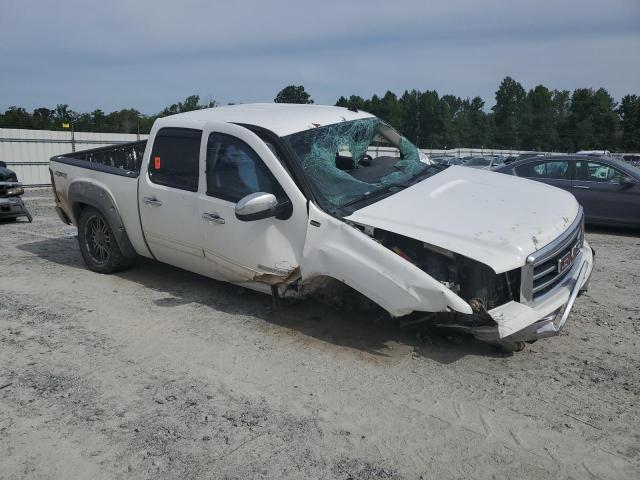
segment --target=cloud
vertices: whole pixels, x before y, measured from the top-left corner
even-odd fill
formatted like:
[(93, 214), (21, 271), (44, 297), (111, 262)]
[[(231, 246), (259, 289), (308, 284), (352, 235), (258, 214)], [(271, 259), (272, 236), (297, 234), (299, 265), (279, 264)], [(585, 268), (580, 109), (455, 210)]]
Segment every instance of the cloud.
[(288, 83), (304, 84), (317, 103), (334, 103), (339, 95), (383, 93), (387, 90), (432, 89), (465, 97), (480, 95), (491, 105), (495, 89), (504, 75), (511, 75), (529, 88), (541, 82), (551, 88), (605, 87), (617, 98), (627, 93), (638, 93), (640, 66), (636, 60), (640, 42), (640, 4), (636, 1), (495, 1), (451, 0), (443, 2), (405, 1), (379, 3), (361, 0), (312, 2), (300, 0), (212, 2), (206, 1), (161, 2), (142, 1), (83, 2), (72, 0), (62, 4), (44, 1), (24, 0), (20, 2), (4, 2), (0, 8), (0, 109), (13, 104), (33, 107), (67, 102), (76, 110), (135, 108), (150, 114), (193, 93), (223, 102), (269, 101)]

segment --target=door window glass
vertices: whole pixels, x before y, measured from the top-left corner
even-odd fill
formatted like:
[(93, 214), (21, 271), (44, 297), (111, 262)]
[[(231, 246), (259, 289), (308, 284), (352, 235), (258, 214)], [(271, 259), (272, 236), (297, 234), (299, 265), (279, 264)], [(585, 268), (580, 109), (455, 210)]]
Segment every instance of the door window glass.
[(285, 197), (282, 189), (257, 153), (248, 145), (239, 139), (230, 135), (218, 133), (213, 133), (209, 136), (207, 150), (207, 195), (230, 201), (235, 203), (247, 195), (258, 192), (272, 193), (278, 198)]
[(579, 161), (577, 165), (578, 173), (578, 179), (584, 181), (620, 184), (623, 180), (625, 175), (616, 169), (608, 165), (596, 162)]
[(517, 175), (531, 178), (552, 179), (569, 179), (569, 161), (557, 160), (555, 161), (532, 162), (516, 167), (516, 171)]
[(199, 130), (179, 128), (164, 128), (159, 130), (155, 138), (148, 170), (150, 180), (154, 183), (178, 189), (196, 192), (198, 188), (199, 155), (202, 132)]

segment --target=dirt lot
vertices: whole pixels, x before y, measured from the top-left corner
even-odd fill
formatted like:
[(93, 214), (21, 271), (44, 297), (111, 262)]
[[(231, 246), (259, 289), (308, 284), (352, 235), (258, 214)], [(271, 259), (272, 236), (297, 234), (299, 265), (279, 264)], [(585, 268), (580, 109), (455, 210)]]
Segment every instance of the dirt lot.
[(58, 222), (48, 190), (31, 191), (27, 200), (36, 220), (0, 224), (0, 478), (128, 478), (295, 479), (640, 478), (640, 235), (628, 232), (590, 231), (587, 238), (598, 254), (590, 291), (579, 299), (562, 336), (537, 342), (514, 356), (506, 356), (474, 341), (455, 342), (437, 335), (419, 344), (411, 334), (389, 324), (374, 324), (365, 315), (304, 302), (272, 312), (270, 298), (150, 261), (139, 261), (133, 269), (110, 277), (89, 272), (81, 260), (74, 229)]

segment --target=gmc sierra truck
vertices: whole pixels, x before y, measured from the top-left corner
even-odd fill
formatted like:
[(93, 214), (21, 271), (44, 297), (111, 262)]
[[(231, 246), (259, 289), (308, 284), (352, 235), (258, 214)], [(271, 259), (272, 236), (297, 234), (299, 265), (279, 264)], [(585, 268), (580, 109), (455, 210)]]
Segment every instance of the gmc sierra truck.
[(147, 140), (52, 157), (50, 167), (58, 214), (63, 222), (77, 226), (81, 254), (90, 270), (105, 274), (128, 268), (138, 255), (279, 297), (304, 297), (332, 285), (348, 286), (396, 317), (411, 315), (434, 326), (468, 332), (478, 339), (518, 350), (526, 342), (559, 334), (579, 293), (586, 289), (593, 265), (593, 253), (584, 238), (583, 210), (570, 193), (533, 181), (475, 169), (432, 165), (413, 144), (373, 114), (339, 107), (274, 104), (250, 104), (199, 110), (157, 119)]

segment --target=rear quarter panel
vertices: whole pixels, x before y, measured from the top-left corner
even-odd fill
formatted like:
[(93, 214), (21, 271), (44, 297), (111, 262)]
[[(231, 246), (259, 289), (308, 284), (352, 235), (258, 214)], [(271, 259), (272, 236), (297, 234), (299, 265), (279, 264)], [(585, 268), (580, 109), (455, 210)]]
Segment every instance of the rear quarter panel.
[(69, 199), (69, 189), (74, 182), (85, 182), (90, 183), (104, 190), (112, 197), (125, 228), (128, 237), (136, 252), (140, 255), (152, 258), (151, 254), (147, 248), (144, 240), (139, 218), (137, 192), (138, 178), (116, 175), (62, 163), (51, 160), (50, 165), (56, 190), (58, 206), (62, 208), (72, 222), (76, 227), (78, 220), (75, 214), (74, 207)]

